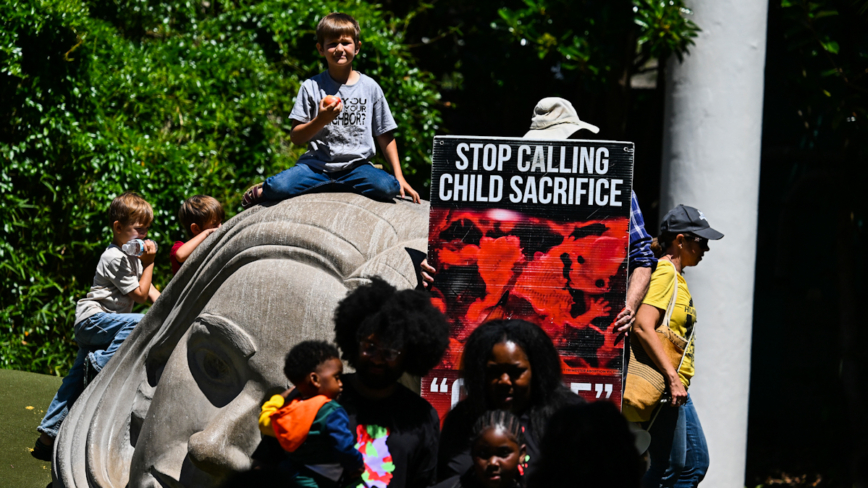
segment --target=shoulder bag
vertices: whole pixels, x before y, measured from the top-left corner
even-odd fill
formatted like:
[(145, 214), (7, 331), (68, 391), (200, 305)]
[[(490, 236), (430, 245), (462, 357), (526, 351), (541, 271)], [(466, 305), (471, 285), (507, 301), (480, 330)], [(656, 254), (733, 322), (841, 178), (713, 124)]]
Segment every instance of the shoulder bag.
[[(652, 358), (638, 342), (634, 340), (630, 342), (630, 356), (623, 402), (623, 413), (627, 420), (633, 422), (645, 422), (650, 420), (654, 411), (660, 403), (668, 401), (664, 396), (666, 392), (666, 386), (663, 374), (658, 369)], [(683, 362), (686, 351), (693, 339), (695, 331), (695, 323), (689, 340), (675, 333), (669, 326), (671, 316), (674, 309), (678, 293), (678, 273), (676, 268), (672, 297), (662, 323), (656, 330), (658, 338), (664, 350), (672, 365), (679, 371)]]

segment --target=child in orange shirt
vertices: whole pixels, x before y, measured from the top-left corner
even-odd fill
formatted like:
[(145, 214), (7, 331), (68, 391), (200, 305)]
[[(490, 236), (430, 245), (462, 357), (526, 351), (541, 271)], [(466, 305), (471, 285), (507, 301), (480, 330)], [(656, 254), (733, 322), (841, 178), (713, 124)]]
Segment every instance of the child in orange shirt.
[(286, 357), (284, 370), (285, 376), (296, 386), (279, 395), (275, 395), (263, 405), (259, 419), (260, 431), (265, 435), (276, 437), (287, 454), (287, 463), (282, 463), (281, 467), (286, 467), (290, 473), (292, 486), (316, 488), (338, 487), (342, 478), (346, 481), (359, 477), (364, 471), (363, 457), (354, 446), (355, 442), (346, 411), (334, 400), (342, 391), (342, 364), (336, 347), (323, 341), (304, 341), (292, 348)]

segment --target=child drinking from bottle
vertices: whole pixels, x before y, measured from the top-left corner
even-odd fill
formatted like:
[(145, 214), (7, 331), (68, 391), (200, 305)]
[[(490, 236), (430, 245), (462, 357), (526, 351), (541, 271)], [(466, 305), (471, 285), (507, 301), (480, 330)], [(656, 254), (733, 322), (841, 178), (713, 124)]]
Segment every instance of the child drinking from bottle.
[[(72, 367), (55, 396), (37, 430), (41, 433), (31, 454), (37, 459), (51, 461), (54, 441), (68, 412), (89, 381), (101, 371), (144, 315), (131, 313), (134, 303), (154, 302), (161, 295), (151, 283), (156, 249), (155, 242), (146, 239), (149, 228), (153, 220), (152, 206), (138, 194), (127, 192), (115, 198), (110, 205), (109, 220), (112, 231), (112, 242), (101, 255), (89, 293), (77, 303), (74, 327), (75, 339), (79, 347), (78, 353)], [(144, 240), (143, 251), (139, 256), (126, 254), (121, 247), (136, 239)]]

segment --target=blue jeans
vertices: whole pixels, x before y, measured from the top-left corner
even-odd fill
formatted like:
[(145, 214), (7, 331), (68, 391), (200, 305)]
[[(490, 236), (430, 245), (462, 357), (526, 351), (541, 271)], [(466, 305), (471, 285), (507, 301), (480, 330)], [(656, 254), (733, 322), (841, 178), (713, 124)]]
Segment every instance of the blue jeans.
[(709, 455), (705, 437), (694, 405), (688, 394), (687, 403), (677, 408), (663, 406), (649, 432), (652, 438), (649, 450), (651, 465), (644, 477), (643, 484), (644, 488), (669, 487), (696, 487), (704, 478), (709, 466)]
[(278, 201), (294, 197), (306, 193), (326, 191), (352, 191), (376, 200), (387, 201), (392, 199), (400, 193), (400, 185), (395, 177), (366, 163), (359, 164), (349, 169), (333, 172), (326, 172), (322, 170), (312, 168), (304, 163), (297, 163), (295, 166), (267, 179), (264, 183), (262, 196), (264, 201)]
[(52, 401), (42, 421), (37, 430), (53, 438), (57, 436), (61, 425), (72, 406), (84, 389), (84, 363), (88, 360), (97, 371), (101, 370), (142, 318), (144, 314), (132, 314), (98, 313), (82, 321), (75, 325), (75, 339), (79, 347), (77, 355), (72, 367)]

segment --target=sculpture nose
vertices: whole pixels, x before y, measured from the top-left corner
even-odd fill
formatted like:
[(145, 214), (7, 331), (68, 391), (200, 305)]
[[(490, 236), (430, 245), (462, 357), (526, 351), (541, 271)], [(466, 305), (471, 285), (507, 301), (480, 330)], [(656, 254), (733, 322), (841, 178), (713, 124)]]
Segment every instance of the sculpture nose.
[(258, 402), (243, 392), (235, 400), (222, 409), (211, 420), (204, 430), (194, 434), (189, 438), (188, 453), (191, 461), (201, 470), (218, 476), (224, 476), (231, 473), (249, 470), (253, 464), (248, 453), (253, 453), (261, 438), (257, 427)]

